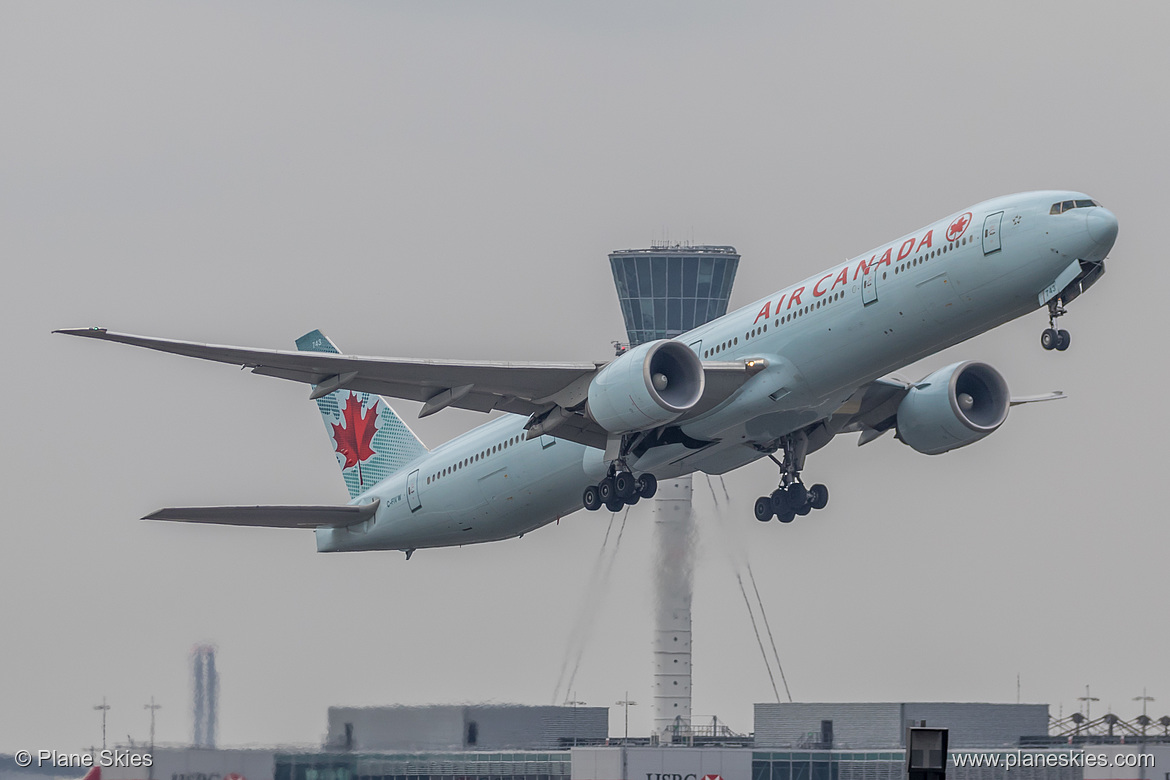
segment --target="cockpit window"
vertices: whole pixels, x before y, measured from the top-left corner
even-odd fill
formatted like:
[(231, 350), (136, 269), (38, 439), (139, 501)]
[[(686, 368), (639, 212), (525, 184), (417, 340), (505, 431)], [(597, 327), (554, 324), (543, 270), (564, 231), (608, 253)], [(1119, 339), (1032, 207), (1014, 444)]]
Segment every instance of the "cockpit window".
[(1050, 214), (1054, 215), (1063, 213), (1078, 208), (1086, 208), (1100, 206), (1100, 204), (1090, 199), (1082, 199), (1078, 200), (1071, 200), (1055, 203), (1051, 207)]

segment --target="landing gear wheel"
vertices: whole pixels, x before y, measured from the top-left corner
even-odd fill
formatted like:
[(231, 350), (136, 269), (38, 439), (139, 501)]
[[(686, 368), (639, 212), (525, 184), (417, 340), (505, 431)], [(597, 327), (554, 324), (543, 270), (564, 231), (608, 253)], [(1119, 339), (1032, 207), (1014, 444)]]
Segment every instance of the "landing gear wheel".
[(658, 484), (655, 475), (646, 473), (637, 478), (637, 489), (639, 497), (648, 499), (653, 498), (656, 493)]
[(608, 511), (612, 513), (616, 513), (622, 510), (624, 504), (621, 500), (613, 499), (615, 500), (608, 501), (605, 505)]
[(628, 506), (632, 506), (636, 504), (640, 501), (641, 498), (636, 491), (629, 498), (625, 499), (625, 504)]
[(1062, 329), (1057, 331), (1057, 337), (1055, 345), (1055, 349), (1058, 351), (1063, 351), (1067, 350), (1071, 343), (1071, 337), (1068, 331)]
[(771, 520), (774, 514), (772, 506), (772, 499), (769, 497), (761, 497), (756, 500), (754, 507), (754, 514), (757, 520), (761, 522), (767, 522)]
[(808, 492), (805, 486), (799, 482), (794, 482), (786, 487), (786, 496), (790, 506), (797, 510), (799, 515), (799, 508), (807, 502)]
[(770, 498), (773, 511), (777, 516), (782, 517), (785, 512), (790, 512), (787, 494), (782, 490), (778, 489), (771, 494)]
[(1052, 328), (1047, 328), (1042, 332), (1041, 339), (1042, 348), (1046, 350), (1054, 350), (1059, 342), (1059, 338), (1056, 330)]
[(827, 505), (829, 498), (828, 488), (824, 485), (819, 483), (813, 485), (809, 490), (808, 502), (812, 509), (821, 510)]
[(809, 446), (808, 433), (802, 430), (783, 437), (776, 442), (776, 450), (782, 450), (782, 459), (773, 454), (767, 455), (780, 469), (780, 485), (771, 495), (757, 500), (755, 513), (758, 519), (764, 512), (763, 503), (767, 501), (772, 514), (782, 523), (791, 523), (797, 515), (806, 516), (814, 509), (824, 508), (828, 501), (828, 488), (822, 484), (816, 484), (810, 489), (803, 484), (800, 476)]
[(616, 474), (613, 478), (613, 485), (616, 496), (624, 501), (627, 500), (636, 493), (636, 481), (633, 475), (629, 471), (624, 471)]
[(601, 507), (603, 502), (600, 497), (598, 487), (596, 486), (588, 486), (583, 493), (583, 499), (584, 507), (589, 511), (596, 511)]
[(616, 498), (614, 478), (610, 477), (605, 477), (598, 485), (599, 496), (602, 502), (608, 504)]

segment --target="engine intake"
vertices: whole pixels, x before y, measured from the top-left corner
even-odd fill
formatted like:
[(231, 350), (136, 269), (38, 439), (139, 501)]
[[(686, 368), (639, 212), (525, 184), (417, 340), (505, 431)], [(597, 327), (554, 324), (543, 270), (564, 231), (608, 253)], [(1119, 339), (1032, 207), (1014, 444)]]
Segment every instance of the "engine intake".
[(899, 438), (914, 449), (925, 454), (939, 454), (974, 443), (996, 430), (1006, 419), (1010, 405), (1010, 392), (1002, 375), (990, 365), (981, 362), (967, 361), (952, 365), (934, 372), (911, 389), (899, 405), (896, 424)]
[(644, 430), (671, 422), (696, 404), (703, 394), (705, 380), (701, 361), (695, 352), (678, 341), (660, 340), (638, 345), (603, 368), (591, 382), (588, 393), (587, 414), (610, 433), (619, 433)]

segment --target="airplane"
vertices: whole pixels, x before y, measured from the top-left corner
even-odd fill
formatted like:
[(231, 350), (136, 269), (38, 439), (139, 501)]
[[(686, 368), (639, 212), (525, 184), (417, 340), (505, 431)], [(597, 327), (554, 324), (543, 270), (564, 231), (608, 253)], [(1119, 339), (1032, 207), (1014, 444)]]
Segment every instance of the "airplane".
[[(1038, 309), (1048, 309), (1048, 326), (1040, 335), (1043, 349), (1065, 351), (1072, 341), (1067, 330), (1056, 328), (1068, 305), (1101, 278), (1119, 229), (1115, 215), (1082, 192), (1042, 191), (998, 197), (956, 212), (674, 338), (642, 343), (606, 363), (473, 362), (343, 355), (319, 330), (297, 339), (297, 351), (253, 349), (131, 335), (91, 327), (54, 331), (247, 367), (254, 373), (307, 383), (325, 421), (351, 500), (344, 506), (246, 506), (165, 508), (145, 519), (315, 529), (318, 551), (401, 550), (456, 546), (518, 537), (581, 509), (618, 511), (656, 493), (658, 480), (698, 472), (718, 476), (767, 456), (779, 466), (778, 487), (753, 504), (757, 520), (788, 522), (828, 504), (828, 488), (802, 481), (806, 457), (840, 434), (858, 433), (861, 446), (890, 431), (917, 452), (934, 455), (972, 444), (999, 429), (1013, 405), (1062, 398), (1061, 392), (1013, 399), (1001, 373), (987, 363), (961, 360), (912, 383), (891, 372)], [(430, 451), (381, 396), (422, 401), (419, 418), (452, 408), (506, 413)]]

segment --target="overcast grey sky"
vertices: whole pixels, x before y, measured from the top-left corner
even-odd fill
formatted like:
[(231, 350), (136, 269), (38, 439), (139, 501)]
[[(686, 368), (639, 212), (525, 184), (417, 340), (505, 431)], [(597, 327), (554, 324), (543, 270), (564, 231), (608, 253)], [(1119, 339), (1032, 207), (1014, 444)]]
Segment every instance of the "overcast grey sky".
[[(1068, 353), (1042, 352), (1040, 312), (909, 368), (915, 378), (958, 358), (992, 362), (1018, 394), (1063, 388), (1071, 400), (1014, 411), (996, 436), (947, 456), (924, 457), (888, 437), (858, 450), (847, 436), (812, 457), (805, 476), (832, 487), (830, 508), (786, 527), (753, 521), (750, 503), (776, 482), (768, 461), (730, 474), (731, 515), (717, 522), (704, 480), (695, 481), (701, 539), (695, 597), (694, 711), (749, 731), (752, 705), (771, 692), (728, 561), (729, 551), (748, 548), (796, 699), (1015, 701), (1018, 674), (1023, 700), (1073, 710), (1087, 683), (1104, 706), (1132, 716), (1144, 685), (1168, 713), (1164, 456), (1166, 247), (1168, 15), (1165, 3), (207, 3), (191, 4), (11, 2), (0, 5), (0, 313), (4, 327), (3, 540), (0, 562), (0, 750), (84, 747), (101, 740), (97, 703), (107, 695), (111, 738), (147, 737), (149, 697), (159, 701), (158, 740), (190, 740), (188, 653), (197, 641), (219, 644), (221, 744), (315, 742), (324, 735), (326, 706), (469, 701), (549, 702), (605, 528), (605, 516), (581, 512), (520, 540), (452, 550), (317, 556), (311, 533), (148, 524), (135, 519), (165, 504), (344, 502), (345, 494), (322, 424), (303, 387), (183, 358), (48, 335), (53, 327), (90, 326), (196, 340), (280, 348), (317, 326), (349, 352), (398, 356), (533, 360), (604, 359), (623, 331), (605, 255), (665, 237), (735, 245), (743, 256), (732, 305), (745, 303), (967, 205), (995, 195), (1038, 188), (1080, 188), (1112, 208), (1122, 225), (1107, 276), (1064, 319), (1074, 341)], [(643, 734), (650, 722), (650, 518), (641, 506), (633, 511), (575, 688), (575, 698), (602, 706), (632, 695), (631, 730)], [(472, 412), (448, 411), (414, 425), (431, 446), (485, 420)], [(912, 602), (932, 612), (926, 621), (907, 617)]]

